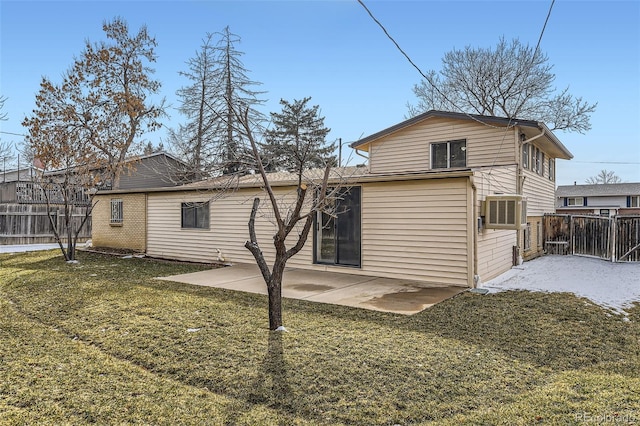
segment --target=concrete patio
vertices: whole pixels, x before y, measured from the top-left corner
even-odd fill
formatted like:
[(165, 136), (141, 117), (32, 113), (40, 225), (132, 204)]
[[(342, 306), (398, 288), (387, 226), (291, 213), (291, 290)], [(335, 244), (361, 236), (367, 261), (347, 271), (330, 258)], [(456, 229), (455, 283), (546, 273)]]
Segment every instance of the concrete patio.
[[(283, 281), (283, 297), (325, 303), (410, 315), (414, 314), (467, 290), (465, 287), (449, 286), (440, 286), (417, 281), (321, 271), (315, 271), (292, 268), (286, 268)], [(235, 264), (230, 266), (187, 274), (158, 278), (164, 280), (262, 294), (267, 294), (266, 286), (257, 266), (253, 264)]]

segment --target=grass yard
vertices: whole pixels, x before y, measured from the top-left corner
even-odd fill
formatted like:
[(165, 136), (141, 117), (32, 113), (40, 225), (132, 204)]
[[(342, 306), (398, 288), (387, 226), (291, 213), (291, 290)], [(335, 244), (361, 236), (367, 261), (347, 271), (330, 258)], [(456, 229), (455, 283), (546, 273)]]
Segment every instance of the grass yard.
[(154, 280), (153, 277), (199, 270), (202, 266), (113, 257), (80, 252), (78, 265), (64, 264), (56, 251), (50, 251), (0, 256), (0, 424), (191, 424), (232, 425), (353, 424), (359, 425), (468, 424), (578, 424), (600, 420), (618, 424), (640, 424), (640, 307), (633, 308), (628, 322), (587, 301), (568, 294), (509, 292), (484, 296), (465, 293), (412, 317), (285, 299), (284, 316), (289, 333), (269, 333), (265, 296)]

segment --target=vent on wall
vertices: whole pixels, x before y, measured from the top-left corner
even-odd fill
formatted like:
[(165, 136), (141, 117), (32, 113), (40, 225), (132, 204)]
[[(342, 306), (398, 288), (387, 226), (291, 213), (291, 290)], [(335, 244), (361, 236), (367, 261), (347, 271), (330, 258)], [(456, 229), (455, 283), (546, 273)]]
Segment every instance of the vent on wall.
[(485, 227), (489, 229), (507, 229), (518, 230), (526, 225), (527, 217), (527, 212), (526, 199), (520, 195), (491, 195), (486, 197), (484, 205), (485, 223)]

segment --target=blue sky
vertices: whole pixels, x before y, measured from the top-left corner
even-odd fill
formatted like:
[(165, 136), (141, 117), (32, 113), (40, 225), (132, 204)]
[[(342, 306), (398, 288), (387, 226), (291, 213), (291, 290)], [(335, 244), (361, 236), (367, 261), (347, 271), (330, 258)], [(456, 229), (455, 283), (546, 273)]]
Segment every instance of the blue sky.
[[(174, 108), (178, 106), (175, 91), (187, 82), (177, 74), (186, 69), (185, 62), (193, 56), (207, 32), (218, 32), (227, 26), (242, 39), (239, 49), (245, 53), (242, 58), (252, 80), (261, 82), (267, 101), (264, 112), (280, 111), (279, 98), (290, 100), (311, 96), (313, 104), (319, 104), (327, 126), (332, 129), (328, 139), (342, 138), (345, 144), (402, 121), (407, 113), (407, 102), (415, 102), (412, 88), (421, 78), (356, 1), (24, 1), (0, 1), (0, 94), (8, 98), (4, 111), (10, 120), (0, 123), (1, 140), (19, 142), (23, 139), (10, 133), (25, 134), (20, 122), (32, 109), (42, 75), (56, 82), (82, 51), (85, 40), (103, 41), (102, 22), (121, 15), (128, 23), (132, 32), (145, 24), (158, 43), (155, 77), (163, 83), (162, 94)], [(592, 130), (585, 134), (557, 132), (558, 138), (573, 152), (573, 161), (559, 161), (557, 184), (581, 183), (602, 169), (613, 170), (625, 181), (640, 181), (640, 1), (557, 1), (554, 6), (541, 45), (556, 75), (555, 85), (598, 105), (591, 119)], [(454, 48), (495, 46), (501, 36), (535, 46), (552, 1), (368, 1), (364, 2), (422, 70), (439, 69), (443, 55)], [(165, 126), (176, 127), (181, 117), (172, 108)], [(156, 144), (163, 133), (148, 136)], [(349, 156), (350, 149), (344, 148), (343, 159)]]

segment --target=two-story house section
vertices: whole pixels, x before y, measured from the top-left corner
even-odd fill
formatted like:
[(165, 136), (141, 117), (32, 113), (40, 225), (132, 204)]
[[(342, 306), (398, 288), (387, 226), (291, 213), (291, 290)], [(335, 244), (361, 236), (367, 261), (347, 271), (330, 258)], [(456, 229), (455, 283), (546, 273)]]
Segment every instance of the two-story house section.
[(617, 215), (621, 215), (640, 214), (640, 183), (617, 183), (615, 184), (602, 184), (572, 185), (558, 186), (556, 193), (557, 202), (556, 207), (556, 213), (596, 215), (611, 217)]
[[(437, 111), (429, 111), (355, 142), (351, 147), (367, 153), (369, 160), (369, 170), (372, 175), (434, 173), (445, 175), (466, 170), (471, 172), (473, 231), (474, 269), (477, 279), (488, 280), (509, 269), (520, 255), (526, 259), (539, 255), (542, 251), (542, 216), (555, 211), (556, 159), (572, 159), (572, 154), (544, 124), (536, 121), (510, 119)], [(442, 197), (442, 211), (438, 212), (444, 217), (439, 219), (432, 214), (424, 218), (424, 226), (444, 218), (448, 210), (452, 215), (456, 208), (444, 205), (448, 197)]]
[[(571, 154), (543, 123), (434, 111), (430, 111), (354, 142), (351, 146), (368, 159), (367, 167), (334, 169), (330, 185), (346, 184), (336, 207), (337, 215), (316, 214), (314, 230), (302, 250), (287, 263), (291, 267), (416, 280), (437, 284), (473, 287), (510, 269), (522, 257), (533, 256), (541, 250), (539, 226), (543, 213), (554, 212), (555, 158), (570, 159)], [(100, 192), (93, 216), (105, 222), (106, 226), (94, 225), (98, 233), (109, 226), (109, 205), (115, 200), (134, 195), (145, 203), (135, 214), (125, 215), (119, 226), (126, 227), (128, 222), (142, 223), (134, 215), (143, 215), (147, 231), (143, 246), (149, 256), (185, 260), (211, 262), (219, 256), (232, 263), (254, 263), (252, 256), (244, 247), (252, 199), (256, 196), (264, 197), (261, 179), (249, 174), (238, 181), (236, 190), (222, 194), (216, 179), (178, 187)], [(259, 240), (267, 261), (273, 258), (273, 228), (268, 211), (255, 221)], [(295, 190), (296, 176), (275, 172), (269, 179), (277, 197), (285, 202)], [(92, 239), (106, 241), (110, 236), (106, 233)]]

